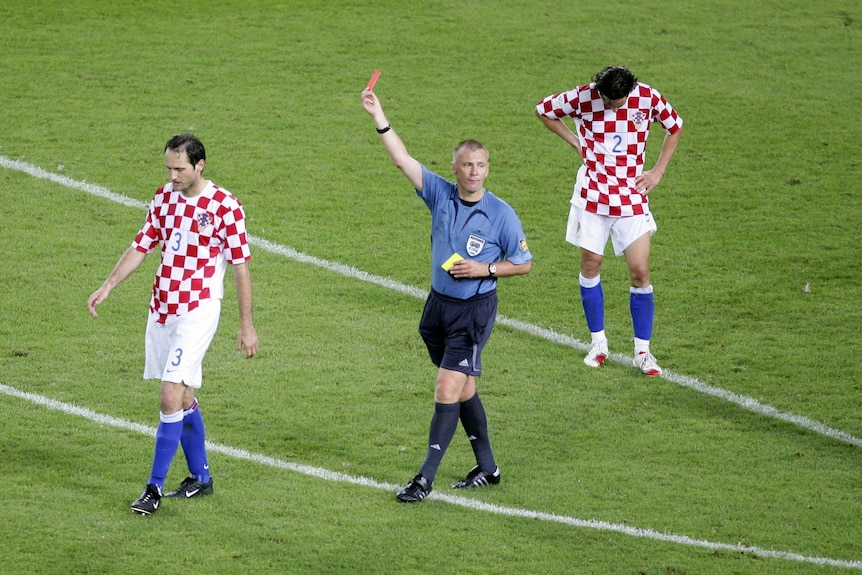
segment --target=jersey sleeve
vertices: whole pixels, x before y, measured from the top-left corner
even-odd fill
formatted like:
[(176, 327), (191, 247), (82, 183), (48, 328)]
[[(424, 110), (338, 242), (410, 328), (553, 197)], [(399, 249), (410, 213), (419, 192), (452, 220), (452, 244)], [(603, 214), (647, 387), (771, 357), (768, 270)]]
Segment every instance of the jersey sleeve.
[(539, 102), (536, 106), (536, 110), (539, 115), (545, 117), (552, 119), (557, 119), (565, 117), (574, 117), (578, 115), (579, 111), (578, 107), (580, 88), (577, 87), (568, 91), (548, 96)]
[(159, 241), (159, 232), (154, 223), (156, 220), (154, 216), (156, 208), (156, 199), (162, 191), (161, 188), (150, 203), (146, 219), (142, 227), (139, 231), (132, 243), (132, 247), (141, 252), (148, 254), (154, 251)]
[(244, 210), (240, 202), (234, 198), (230, 198), (233, 201), (225, 202), (225, 211), (222, 215), (222, 223), (225, 235), (226, 248), (225, 252), (227, 261), (231, 264), (240, 264), (251, 260), (251, 254), (247, 236), (245, 215)]
[(417, 190), (416, 193), (425, 203), (433, 213), (442, 198), (448, 198), (454, 185), (443, 177), (429, 170), (424, 165), (422, 166), (423, 180), (423, 187), (422, 191)]
[(683, 120), (659, 92), (653, 90), (653, 110), (652, 121), (660, 123), (668, 133), (673, 134), (679, 131), (683, 125)]
[(502, 241), (503, 241), (502, 247), (507, 260), (514, 264), (522, 264), (532, 260), (523, 226), (513, 208), (509, 206), (505, 213)]

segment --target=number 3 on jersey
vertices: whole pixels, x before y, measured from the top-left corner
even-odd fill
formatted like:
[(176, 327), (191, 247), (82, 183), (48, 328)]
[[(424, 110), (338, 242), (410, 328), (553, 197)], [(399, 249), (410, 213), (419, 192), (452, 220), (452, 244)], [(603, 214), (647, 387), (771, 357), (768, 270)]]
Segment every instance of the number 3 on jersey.
[(185, 253), (188, 242), (187, 232), (185, 230), (177, 229), (172, 232), (170, 239), (167, 243), (167, 249), (174, 253)]

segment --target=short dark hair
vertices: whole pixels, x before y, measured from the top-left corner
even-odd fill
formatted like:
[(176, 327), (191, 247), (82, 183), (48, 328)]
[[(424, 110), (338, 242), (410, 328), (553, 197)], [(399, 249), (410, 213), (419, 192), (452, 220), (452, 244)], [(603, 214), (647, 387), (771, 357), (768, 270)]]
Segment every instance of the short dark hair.
[(624, 66), (609, 66), (604, 69), (594, 77), (595, 87), (602, 95), (611, 100), (617, 100), (628, 96), (638, 79)]
[(194, 166), (201, 160), (206, 160), (206, 153), (205, 148), (201, 141), (194, 135), (190, 133), (184, 133), (173, 136), (167, 143), (165, 147), (165, 152), (171, 150), (179, 153), (184, 151), (187, 155), (190, 163)]

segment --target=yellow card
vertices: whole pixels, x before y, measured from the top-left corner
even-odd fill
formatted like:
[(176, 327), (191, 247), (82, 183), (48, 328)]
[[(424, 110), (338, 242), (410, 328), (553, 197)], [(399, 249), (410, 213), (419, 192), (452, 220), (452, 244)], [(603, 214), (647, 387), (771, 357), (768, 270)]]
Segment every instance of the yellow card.
[(457, 261), (464, 259), (461, 255), (456, 252), (445, 261), (441, 266), (444, 270), (448, 272)]

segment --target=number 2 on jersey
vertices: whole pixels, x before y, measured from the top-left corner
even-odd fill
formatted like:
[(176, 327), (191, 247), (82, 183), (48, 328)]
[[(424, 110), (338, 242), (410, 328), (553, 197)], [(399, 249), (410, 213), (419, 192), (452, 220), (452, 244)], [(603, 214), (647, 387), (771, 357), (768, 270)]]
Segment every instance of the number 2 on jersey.
[(605, 147), (608, 154), (619, 155), (627, 153), (627, 143), (628, 145), (626, 134), (614, 133), (610, 133), (605, 135)]

